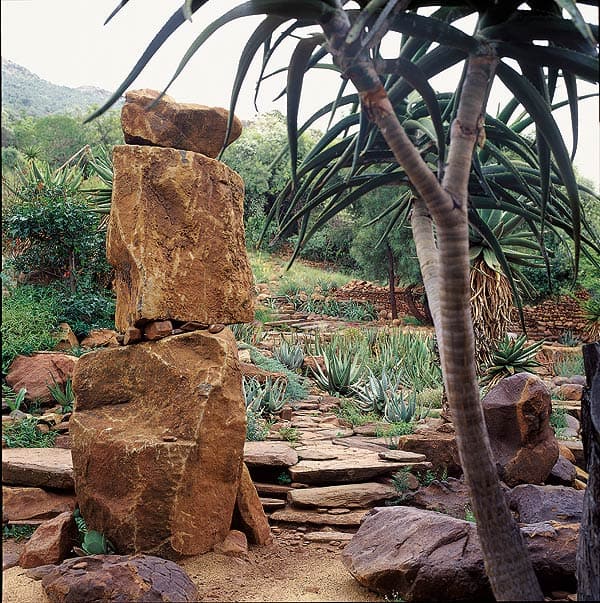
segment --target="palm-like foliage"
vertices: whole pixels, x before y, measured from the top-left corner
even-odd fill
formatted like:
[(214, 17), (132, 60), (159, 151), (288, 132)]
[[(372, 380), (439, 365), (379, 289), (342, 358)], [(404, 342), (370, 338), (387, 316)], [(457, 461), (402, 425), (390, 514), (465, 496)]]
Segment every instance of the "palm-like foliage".
[[(410, 182), (413, 200), (411, 223), (438, 340), (448, 398), (451, 405), (462, 464), (470, 491), (486, 568), (497, 599), (541, 599), (541, 593), (520, 534), (511, 517), (500, 488), (486, 435), (476, 376), (473, 330), (469, 311), (468, 217), (476, 220), (476, 200), (495, 208), (499, 199), (533, 223), (540, 219), (569, 232), (574, 243), (576, 267), (581, 249), (583, 223), (578, 188), (571, 162), (577, 139), (577, 78), (598, 82), (597, 27), (586, 24), (573, 0), (500, 2), (459, 0), (424, 17), (417, 10), (432, 6), (429, 0), (358, 0), (359, 9), (345, 8), (342, 0), (253, 0), (234, 7), (208, 26), (192, 44), (175, 73), (175, 78), (205, 41), (222, 26), (245, 15), (266, 15), (247, 41), (234, 82), (230, 118), (253, 57), (262, 50), (263, 60), (261, 80), (269, 76), (266, 69), (284, 39), (298, 40), (287, 70), (287, 112), (293, 182), (287, 192), (294, 197), (281, 210), (296, 212), (295, 201), (305, 198), (313, 208), (325, 200), (321, 220), (364, 192), (380, 186)], [(494, 156), (494, 148), (486, 144), (493, 127), (487, 127), (485, 107), (494, 78), (498, 77), (514, 97), (508, 111), (493, 125), (501, 129), (520, 104), (535, 130), (535, 146), (519, 157), (527, 165), (535, 162), (540, 176), (529, 167), (521, 171), (520, 195), (506, 194), (504, 184), (493, 182), (485, 153)], [(303, 78), (307, 70), (323, 65), (341, 72), (343, 80), (339, 96), (298, 129), (297, 117)], [(167, 22), (107, 105), (111, 104), (126, 90), (163, 42), (208, 0), (187, 0)], [(574, 147), (569, 153), (551, 112), (559, 77), (564, 80), (572, 115)], [(320, 144), (298, 165), (297, 134), (325, 114), (332, 115), (332, 125)], [(442, 104), (427, 80), (459, 62), (465, 66), (457, 89)], [(412, 89), (421, 95), (424, 115), (413, 123), (399, 117)], [(350, 173), (326, 195), (318, 188), (343, 163), (349, 162)], [(383, 57), (379, 49), (390, 31), (403, 36), (393, 59)], [(399, 165), (369, 172), (368, 157), (386, 156)], [(454, 26), (455, 21), (472, 14), (475, 22), (471, 36)], [(553, 186), (564, 186), (559, 208), (550, 202)], [(337, 110), (355, 105), (362, 109), (335, 121)], [(302, 214), (300, 226), (300, 241), (307, 233), (309, 212)], [(388, 214), (403, 212), (399, 204), (391, 204)], [(351, 81), (358, 93), (346, 93), (346, 81)], [(473, 170), (480, 190), (471, 188)], [(334, 64), (321, 65), (329, 53)], [(353, 188), (351, 195), (343, 195), (350, 182)], [(112, 16), (129, 1), (123, 0)], [(322, 168), (334, 160), (331, 170)], [(498, 164), (507, 169), (499, 154)], [(482, 152), (473, 153), (476, 143)]]

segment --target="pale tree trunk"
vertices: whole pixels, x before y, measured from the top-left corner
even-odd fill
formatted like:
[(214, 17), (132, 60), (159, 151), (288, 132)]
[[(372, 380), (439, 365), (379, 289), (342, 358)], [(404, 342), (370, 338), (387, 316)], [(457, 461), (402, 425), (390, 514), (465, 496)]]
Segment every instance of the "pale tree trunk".
[[(430, 263), (430, 272), (423, 275), (427, 287), (436, 292), (429, 300), (440, 348), (444, 380), (453, 416), (461, 462), (470, 493), (487, 572), (496, 600), (544, 600), (522, 537), (508, 509), (492, 457), (481, 405), (476, 374), (474, 341), (470, 304), (467, 205), (469, 200), (467, 188), (473, 150), (482, 122), (485, 101), (495, 66), (495, 58), (487, 56), (470, 56), (456, 119), (452, 127), (448, 163), (442, 187), (402, 128), (378, 76), (367, 54), (355, 57), (355, 49), (346, 47), (345, 41), (350, 25), (347, 15), (341, 10), (322, 26), (335, 62), (352, 81), (358, 90), (363, 108), (371, 120), (377, 125), (399, 164), (403, 167), (419, 197), (423, 200), (435, 226), (437, 260), (420, 258), (421, 263)], [(430, 224), (428, 233), (421, 241), (430, 244), (433, 232)], [(418, 206), (420, 225), (426, 228), (424, 212)], [(432, 277), (434, 285), (426, 283)]]
[(394, 259), (392, 250), (390, 244), (386, 239), (386, 252), (388, 264), (388, 270), (389, 292), (390, 299), (391, 313), (392, 319), (397, 319), (398, 317), (395, 289), (395, 280)]

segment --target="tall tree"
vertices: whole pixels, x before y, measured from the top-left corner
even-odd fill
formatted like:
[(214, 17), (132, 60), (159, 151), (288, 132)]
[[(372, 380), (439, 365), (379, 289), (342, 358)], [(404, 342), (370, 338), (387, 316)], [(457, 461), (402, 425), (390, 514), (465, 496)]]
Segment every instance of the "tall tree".
[[(554, 3), (529, 0), (524, 11), (522, 1), (459, 1), (427, 17), (416, 13), (423, 6), (432, 6), (428, 0), (359, 0), (360, 9), (345, 8), (343, 0), (255, 0), (238, 5), (208, 26), (193, 43), (176, 72), (175, 78), (206, 39), (223, 25), (239, 17), (261, 14), (268, 15), (247, 40), (232, 94), (233, 108), (252, 57), (263, 48), (265, 65), (283, 38), (297, 35), (303, 27), (319, 25), (319, 31), (298, 41), (288, 67), (288, 130), (290, 137), (293, 181), (298, 185), (295, 145), (299, 96), (304, 72), (329, 54), (343, 78), (352, 82), (360, 98), (363, 132), (368, 136), (371, 122), (405, 173), (415, 193), (412, 214), (413, 233), (439, 346), (446, 389), (453, 413), (461, 462), (470, 491), (488, 577), (497, 600), (542, 600), (542, 594), (519, 531), (507, 507), (492, 458), (479, 395), (470, 307), (468, 223), (469, 203), (468, 187), (475, 146), (484, 142), (485, 107), (493, 80), (497, 75), (530, 114), (536, 126), (536, 147), (542, 172), (542, 207), (547, 206), (552, 176), (552, 155), (569, 197), (577, 264), (581, 236), (579, 196), (568, 152), (548, 106), (560, 74), (566, 82), (575, 124), (577, 103), (577, 77), (598, 81), (597, 30), (586, 24), (573, 0), (558, 0)], [(426, 101), (437, 138), (438, 169), (432, 169), (408, 136), (393, 107), (394, 97), (404, 97), (415, 87)], [(446, 157), (439, 108), (427, 79), (452, 65), (462, 62), (465, 67), (454, 97), (448, 152)], [(130, 85), (152, 55), (177, 28), (204, 4), (206, 0), (188, 0), (166, 23), (109, 103), (113, 102)], [(395, 59), (384, 59), (379, 51), (382, 40), (391, 32), (401, 32), (405, 38)], [(476, 17), (471, 36), (452, 26), (451, 22), (470, 13)], [(520, 73), (504, 60), (515, 59), (519, 65)], [(533, 43), (545, 39), (547, 47)]]

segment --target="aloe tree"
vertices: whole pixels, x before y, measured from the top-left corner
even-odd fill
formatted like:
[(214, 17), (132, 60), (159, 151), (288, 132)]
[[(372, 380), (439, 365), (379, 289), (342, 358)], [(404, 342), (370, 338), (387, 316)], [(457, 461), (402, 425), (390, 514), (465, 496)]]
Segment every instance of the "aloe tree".
[[(232, 110), (253, 56), (263, 49), (263, 76), (270, 59), (283, 40), (304, 33), (306, 27), (317, 26), (317, 32), (298, 40), (287, 69), (288, 128), (294, 189), (312, 185), (300, 183), (297, 161), (298, 107), (304, 73), (328, 55), (344, 80), (353, 84), (361, 107), (359, 133), (354, 146), (344, 150), (347, 157), (360, 154), (365, 140), (380, 139), (380, 147), (391, 153), (412, 188), (412, 227), (437, 336), (447, 394), (453, 412), (460, 457), (470, 491), (487, 572), (496, 599), (541, 600), (542, 595), (519, 531), (512, 519), (499, 484), (485, 426), (476, 374), (474, 340), (469, 304), (469, 183), (475, 147), (485, 145), (485, 109), (493, 79), (498, 76), (528, 113), (536, 131), (535, 149), (541, 170), (540, 187), (541, 213), (545, 218), (553, 179), (558, 177), (565, 188), (577, 265), (581, 240), (581, 221), (579, 196), (569, 154), (549, 109), (559, 75), (566, 82), (574, 125), (577, 120), (577, 78), (597, 81), (598, 70), (596, 30), (584, 22), (574, 0), (529, 1), (525, 11), (520, 1), (458, 1), (425, 17), (417, 9), (433, 4), (425, 0), (359, 0), (360, 9), (345, 8), (343, 0), (255, 0), (238, 5), (209, 25), (195, 40), (176, 71), (175, 78), (206, 39), (225, 24), (239, 17), (262, 14), (267, 16), (249, 38), (242, 55), (232, 94)], [(427, 107), (435, 139), (434, 164), (413, 143), (398, 118), (393, 104), (406, 96), (416, 88)], [(113, 103), (130, 85), (154, 53), (177, 28), (207, 1), (188, 0), (165, 24), (107, 106)], [(427, 79), (455, 64), (464, 64), (462, 76), (450, 104), (451, 125), (448, 146), (444, 137), (440, 106)], [(396, 57), (384, 59), (379, 52), (381, 41), (392, 31), (404, 35)], [(471, 14), (476, 18), (471, 36), (450, 24), (455, 20)], [(329, 109), (355, 100), (344, 98), (344, 89)], [(384, 173), (377, 177), (396, 182), (400, 175)], [(332, 153), (336, 145), (334, 135), (325, 144)], [(513, 59), (519, 64), (519, 72), (505, 60)], [(362, 183), (367, 188), (372, 178), (367, 175)], [(547, 47), (533, 43), (538, 40), (547, 40)], [(553, 172), (553, 157), (558, 174)]]

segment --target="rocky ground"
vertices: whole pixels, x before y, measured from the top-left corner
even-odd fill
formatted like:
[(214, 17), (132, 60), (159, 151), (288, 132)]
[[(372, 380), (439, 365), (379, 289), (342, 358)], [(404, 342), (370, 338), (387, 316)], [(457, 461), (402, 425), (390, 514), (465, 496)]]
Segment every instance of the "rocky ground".
[[(373, 506), (398, 510), (391, 522), (431, 524), (426, 514), (438, 510), (460, 522), (469, 535), (469, 496), (460, 478), (460, 469), (452, 425), (439, 418), (430, 418), (416, 426), (415, 433), (394, 439), (379, 436), (374, 424), (353, 428), (336, 415), (339, 400), (315, 391), (308, 398), (283, 413), (279, 422), (272, 426), (267, 442), (247, 442), (243, 455), (272, 528), (274, 543), (264, 547), (251, 546), (240, 557), (212, 553), (187, 559), (180, 564), (196, 584), (202, 601), (378, 601), (395, 599), (394, 590), (378, 587), (378, 594), (362, 587), (346, 568), (354, 562), (353, 573), (362, 575), (363, 582), (375, 584), (359, 558), (342, 563), (342, 553)], [(546, 588), (547, 595), (557, 600), (572, 597), (576, 530), (586, 478), (583, 465), (581, 440), (577, 438), (579, 401), (564, 398), (581, 396), (582, 380), (557, 379), (543, 374), (547, 387), (559, 393), (568, 412), (568, 426), (559, 445), (560, 456), (544, 485), (512, 487), (510, 505), (518, 521), (536, 528), (529, 528), (536, 549), (548, 551), (546, 540), (560, 542), (562, 566), (551, 569), (566, 578)], [(51, 408), (48, 412), (47, 426), (60, 432), (56, 449), (4, 449), (3, 454), (3, 518), (13, 524), (23, 523), (38, 524), (61, 513), (70, 513), (75, 504), (69, 446), (68, 417), (57, 414), (53, 425)], [(17, 564), (25, 546), (10, 540), (3, 543), (3, 602), (47, 601), (40, 582), (33, 579)], [(292, 313), (278, 316), (270, 327), (285, 325), (299, 333), (316, 328), (331, 330), (347, 325), (341, 321)], [(551, 346), (544, 351), (547, 366), (551, 366), (555, 352)], [(400, 491), (393, 478), (399, 471), (406, 477)], [(427, 538), (436, 539), (419, 528), (417, 547)], [(244, 353), (240, 351), (243, 371), (251, 371)], [(481, 572), (476, 549), (471, 558)], [(294, 435), (286, 442), (281, 428)], [(464, 567), (465, 574), (472, 575), (473, 567)], [(381, 549), (378, 553), (382, 559), (388, 554)], [(540, 564), (547, 564), (547, 557), (540, 557)]]

